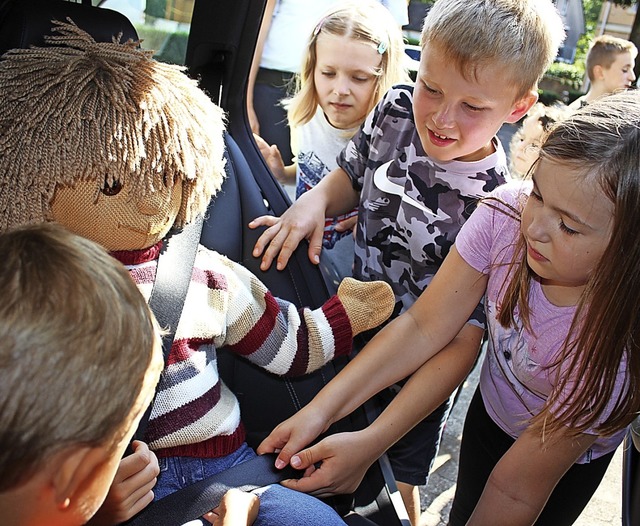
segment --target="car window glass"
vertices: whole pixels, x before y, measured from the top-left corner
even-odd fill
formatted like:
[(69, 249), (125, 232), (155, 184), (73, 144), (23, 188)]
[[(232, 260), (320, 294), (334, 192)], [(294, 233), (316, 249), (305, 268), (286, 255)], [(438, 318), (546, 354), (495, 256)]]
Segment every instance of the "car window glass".
[(93, 0), (93, 5), (114, 10), (124, 14), (133, 24), (141, 40), (143, 48), (156, 51), (153, 57), (164, 62), (183, 65), (185, 61), (187, 42), (192, 14), (195, 0)]

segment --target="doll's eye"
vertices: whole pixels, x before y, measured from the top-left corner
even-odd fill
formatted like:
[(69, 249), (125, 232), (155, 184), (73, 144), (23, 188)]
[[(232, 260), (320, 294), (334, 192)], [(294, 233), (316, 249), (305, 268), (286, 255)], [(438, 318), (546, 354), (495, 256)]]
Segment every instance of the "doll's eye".
[(107, 196), (114, 196), (118, 194), (123, 188), (123, 184), (119, 181), (114, 181), (110, 185), (106, 180), (101, 190), (102, 193)]

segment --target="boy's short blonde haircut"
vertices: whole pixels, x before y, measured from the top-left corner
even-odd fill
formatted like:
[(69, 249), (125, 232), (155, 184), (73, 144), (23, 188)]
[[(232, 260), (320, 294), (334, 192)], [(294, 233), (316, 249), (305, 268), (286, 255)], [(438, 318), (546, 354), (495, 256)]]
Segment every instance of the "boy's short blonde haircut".
[(515, 101), (537, 87), (538, 82), (555, 58), (559, 47), (565, 36), (563, 22), (551, 0), (437, 0), (426, 16), (421, 37), (421, 47), (434, 44), (454, 64), (465, 78), (474, 78), (478, 69), (488, 65), (499, 65), (509, 83), (516, 89)]
[(152, 363), (160, 370), (159, 347), (159, 333), (156, 321), (126, 269), (97, 244), (69, 232), (57, 224), (45, 223), (14, 229), (0, 235), (0, 289), (2, 293), (0, 304), (0, 454), (0, 492), (16, 488), (34, 475), (52, 455), (66, 448), (79, 445), (115, 447), (127, 431), (124, 427), (141, 393), (144, 378)]
[(618, 56), (623, 53), (629, 53), (633, 60), (637, 57), (638, 51), (635, 45), (630, 41), (609, 35), (601, 35), (592, 40), (590, 45), (585, 64), (588, 77), (592, 83), (595, 79), (594, 68), (599, 65), (605, 69), (609, 69)]

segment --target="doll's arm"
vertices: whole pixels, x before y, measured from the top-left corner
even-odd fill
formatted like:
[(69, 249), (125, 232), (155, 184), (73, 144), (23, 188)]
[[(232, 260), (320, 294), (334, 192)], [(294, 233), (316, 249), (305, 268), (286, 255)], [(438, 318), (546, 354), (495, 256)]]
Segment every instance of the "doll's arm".
[(567, 435), (554, 437), (543, 442), (540, 431), (529, 428), (519, 437), (494, 468), (488, 480), (478, 503), (468, 523), (469, 526), (517, 526), (534, 524), (551, 493), (562, 476), (593, 443), (598, 436), (583, 434), (576, 437)]
[(222, 263), (228, 266), (228, 297), (227, 330), (223, 341), (218, 343), (277, 375), (297, 376), (311, 372), (321, 367), (336, 356), (350, 353), (354, 335), (378, 326), (392, 314), (395, 300), (391, 287), (383, 282), (360, 282), (348, 277), (340, 285), (337, 293), (318, 309), (298, 308), (290, 302), (274, 297), (261, 281), (247, 269), (224, 258)]
[(160, 472), (157, 457), (144, 442), (134, 441), (133, 446), (134, 452), (121, 460), (113, 482), (104, 503), (99, 509), (94, 517), (88, 522), (88, 526), (111, 526), (128, 520), (152, 502), (154, 497), (152, 489), (156, 483), (156, 478)]

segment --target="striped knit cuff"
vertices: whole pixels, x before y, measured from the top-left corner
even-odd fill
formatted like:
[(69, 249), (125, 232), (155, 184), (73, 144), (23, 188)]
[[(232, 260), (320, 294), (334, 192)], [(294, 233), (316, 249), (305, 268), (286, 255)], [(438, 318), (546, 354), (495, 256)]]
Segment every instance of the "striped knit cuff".
[(322, 306), (322, 310), (332, 328), (335, 345), (335, 356), (345, 355), (351, 351), (353, 342), (353, 334), (350, 320), (344, 307), (338, 296), (333, 296)]

